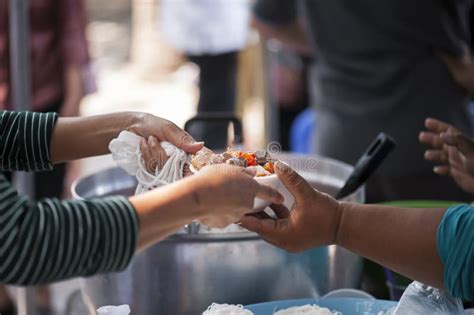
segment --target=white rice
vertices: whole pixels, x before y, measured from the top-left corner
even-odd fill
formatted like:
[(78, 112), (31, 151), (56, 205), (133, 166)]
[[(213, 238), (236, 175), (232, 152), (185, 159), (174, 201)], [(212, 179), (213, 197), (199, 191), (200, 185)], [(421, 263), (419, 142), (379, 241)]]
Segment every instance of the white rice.
[(322, 308), (316, 305), (305, 305), (303, 306), (295, 307), (291, 307), (287, 309), (278, 311), (273, 314), (276, 315), (334, 315), (341, 314), (337, 312), (335, 313), (326, 308)]
[(245, 310), (242, 305), (238, 305), (220, 304), (214, 303), (201, 315), (254, 315), (251, 311)]

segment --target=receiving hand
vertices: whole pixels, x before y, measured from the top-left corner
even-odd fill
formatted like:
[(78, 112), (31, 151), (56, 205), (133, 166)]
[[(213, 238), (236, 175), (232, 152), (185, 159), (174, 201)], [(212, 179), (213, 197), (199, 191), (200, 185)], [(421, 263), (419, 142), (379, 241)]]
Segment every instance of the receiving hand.
[(428, 118), (425, 123), (426, 128), (430, 131), (420, 133), (420, 142), (433, 147), (425, 152), (425, 159), (439, 164), (433, 169), (436, 174), (444, 176), (448, 175), (452, 177), (459, 186), (468, 193), (474, 193), (474, 141), (464, 135), (456, 128), (444, 122), (432, 118)]
[(266, 241), (276, 246), (291, 252), (298, 252), (320, 246), (332, 244), (336, 243), (338, 226), (341, 216), (341, 211), (338, 202), (328, 195), (314, 190), (304, 179), (288, 166), (278, 161), (275, 166), (276, 171), (279, 178), (295, 198), (295, 202), (290, 212), (284, 205), (273, 205), (272, 208), (278, 218), (274, 219), (267, 216), (263, 218), (260, 213), (258, 217), (249, 215), (242, 218), (241, 222), (242, 226), (250, 230), (258, 233)]
[(282, 204), (284, 200), (280, 193), (269, 187), (256, 182), (248, 171), (242, 168), (225, 164), (220, 164), (205, 167), (187, 181), (193, 181), (197, 188), (195, 198), (201, 213), (199, 220), (204, 224), (210, 227), (218, 228), (222, 228), (237, 222), (246, 214), (254, 212), (253, 206), (255, 198), (259, 198), (275, 204)]

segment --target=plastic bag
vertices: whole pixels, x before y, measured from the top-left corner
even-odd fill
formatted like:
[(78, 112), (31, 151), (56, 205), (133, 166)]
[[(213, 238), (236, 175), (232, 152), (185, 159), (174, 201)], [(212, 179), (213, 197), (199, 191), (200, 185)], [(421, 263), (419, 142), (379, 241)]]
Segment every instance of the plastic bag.
[(464, 315), (464, 309), (461, 300), (453, 297), (446, 291), (434, 288), (415, 281), (409, 285), (402, 296), (399, 303), (394, 312), (393, 315), (418, 315), (422, 314), (437, 315)]

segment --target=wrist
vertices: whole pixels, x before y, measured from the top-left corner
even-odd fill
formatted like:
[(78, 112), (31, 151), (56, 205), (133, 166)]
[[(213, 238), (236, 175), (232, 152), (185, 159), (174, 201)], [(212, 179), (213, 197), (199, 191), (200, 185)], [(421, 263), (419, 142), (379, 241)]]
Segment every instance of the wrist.
[(196, 220), (202, 220), (206, 215), (206, 206), (205, 202), (206, 198), (206, 193), (208, 190), (203, 182), (196, 177), (198, 176), (191, 176), (183, 181), (187, 181), (186, 186), (188, 187), (191, 206)]
[(344, 227), (346, 219), (347, 214), (351, 205), (350, 203), (346, 202), (339, 201), (337, 202), (336, 213), (336, 222), (334, 234), (334, 239), (333, 244), (336, 245), (344, 247), (343, 246), (344, 241), (343, 239), (344, 231)]
[(122, 130), (126, 130), (134, 133), (140, 135), (142, 135), (140, 131), (143, 127), (147, 120), (147, 117), (151, 115), (150, 114), (139, 112), (124, 112), (124, 117), (125, 119), (123, 124)]

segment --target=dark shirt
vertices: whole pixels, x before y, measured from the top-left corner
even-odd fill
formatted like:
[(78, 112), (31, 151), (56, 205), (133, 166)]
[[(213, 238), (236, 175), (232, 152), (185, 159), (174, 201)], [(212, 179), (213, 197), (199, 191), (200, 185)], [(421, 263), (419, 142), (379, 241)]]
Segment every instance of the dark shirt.
[[(431, 116), (442, 119), (467, 132), (472, 132), (467, 111), (470, 96), (454, 80), (447, 67), (435, 53), (436, 48), (458, 56), (470, 42), (470, 14), (471, 0), (356, 0), (295, 0), (257, 0), (254, 10), (257, 19), (269, 24), (283, 25), (300, 18), (304, 21), (309, 38), (318, 59), (317, 65), (311, 69), (311, 92), (314, 104), (318, 109), (314, 152), (323, 155), (354, 163), (378, 132), (384, 131), (392, 135), (398, 142), (397, 149), (379, 171), (384, 181), (392, 184), (398, 181), (397, 187), (388, 187), (386, 198), (435, 197), (439, 191), (443, 192), (452, 183), (447, 181), (434, 187), (431, 194), (422, 191), (419, 185), (410, 188), (406, 183), (417, 177), (434, 182), (432, 176), (432, 165), (423, 160), (424, 147), (418, 143), (418, 134), (424, 127), (424, 119)], [(401, 185), (410, 190), (410, 194), (401, 193)], [(448, 194), (446, 198), (457, 198)]]

